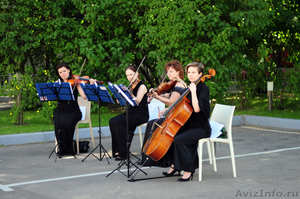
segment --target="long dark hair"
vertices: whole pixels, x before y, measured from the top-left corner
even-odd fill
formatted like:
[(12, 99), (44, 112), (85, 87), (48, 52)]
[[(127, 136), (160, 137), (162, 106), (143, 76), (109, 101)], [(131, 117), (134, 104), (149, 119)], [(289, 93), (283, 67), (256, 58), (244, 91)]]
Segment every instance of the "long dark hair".
[[(134, 65), (131, 64), (126, 67), (125, 72), (130, 69), (131, 70), (135, 73), (136, 73), (137, 69)], [(136, 77), (139, 78), (139, 77), (140, 76)]]
[(63, 62), (62, 62), (58, 64), (56, 68), (56, 74), (62, 82), (63, 80), (60, 76), (58, 72), (58, 68), (59, 69), (63, 67), (65, 67), (70, 70), (69, 78), (73, 75), (72, 72), (72, 70), (67, 63)]

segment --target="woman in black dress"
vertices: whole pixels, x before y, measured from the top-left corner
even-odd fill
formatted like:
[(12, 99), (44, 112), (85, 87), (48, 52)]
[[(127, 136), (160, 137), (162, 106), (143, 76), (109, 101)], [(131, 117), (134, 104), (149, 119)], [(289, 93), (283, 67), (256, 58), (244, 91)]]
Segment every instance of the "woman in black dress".
[(201, 63), (196, 62), (192, 62), (186, 66), (187, 76), (191, 83), (189, 86), (190, 92), (186, 97), (191, 101), (191, 105), (193, 109), (193, 112), (182, 128), (178, 131), (170, 148), (164, 157), (172, 163), (171, 167), (168, 172), (162, 172), (166, 176), (173, 176), (176, 172), (185, 171), (182, 177), (177, 180), (183, 182), (192, 179), (193, 175), (195, 171), (198, 167), (198, 153), (197, 155), (198, 140), (204, 138), (210, 137), (211, 132), (211, 128), (209, 122), (210, 113), (209, 94), (210, 94), (209, 89), (205, 84), (200, 82), (196, 85), (195, 83), (202, 75), (205, 66)]
[[(62, 155), (69, 154), (73, 155), (75, 154), (73, 146), (73, 138), (74, 134), (75, 126), (80, 119), (81, 119), (82, 115), (77, 102), (78, 94), (79, 93), (83, 99), (87, 99), (82, 89), (78, 83), (75, 87), (73, 92), (74, 94), (75, 101), (58, 101), (56, 109), (54, 111), (53, 118), (55, 129), (55, 135), (58, 142), (60, 142), (59, 146), (59, 150), (58, 154), (60, 158), (64, 156)], [(72, 71), (70, 67), (69, 67), (67, 63), (61, 62), (56, 68), (56, 72), (61, 82), (68, 82), (72, 75)]]
[(109, 124), (110, 129), (111, 133), (112, 143), (112, 154), (116, 161), (126, 159), (127, 153), (127, 139), (129, 143), (131, 143), (136, 127), (148, 121), (149, 117), (147, 98), (147, 94), (148, 90), (146, 86), (143, 82), (139, 80), (139, 74), (137, 70), (133, 65), (129, 65), (125, 70), (126, 75), (129, 82), (133, 85), (131, 90), (132, 96), (135, 100), (138, 106), (129, 106), (128, 115), (128, 138), (127, 138), (126, 123), (126, 112), (110, 119)]
[[(168, 106), (171, 106), (181, 95), (186, 89), (187, 87), (186, 83), (183, 81), (184, 75), (184, 69), (182, 65), (179, 61), (175, 60), (173, 60), (167, 63), (166, 63), (164, 68), (167, 72), (167, 75), (170, 81), (171, 80), (177, 79), (177, 82), (171, 92), (169, 92), (159, 95), (155, 92), (151, 92), (153, 91), (152, 87), (149, 91), (153, 95), (147, 99), (149, 103), (151, 101), (153, 97), (159, 100)], [(144, 146), (146, 142), (151, 135), (150, 134), (155, 131), (156, 127), (157, 128), (156, 124), (160, 124), (164, 121), (165, 117), (160, 119), (155, 119), (148, 122), (146, 128), (143, 142), (143, 146)], [(142, 160), (138, 162), (138, 164), (142, 164), (145, 166), (160, 166), (167, 167), (171, 165), (166, 161), (162, 160), (156, 162), (151, 159), (148, 159), (147, 163), (146, 161), (145, 163), (146, 158), (146, 154), (142, 153)], [(161, 110), (162, 114), (165, 110)]]

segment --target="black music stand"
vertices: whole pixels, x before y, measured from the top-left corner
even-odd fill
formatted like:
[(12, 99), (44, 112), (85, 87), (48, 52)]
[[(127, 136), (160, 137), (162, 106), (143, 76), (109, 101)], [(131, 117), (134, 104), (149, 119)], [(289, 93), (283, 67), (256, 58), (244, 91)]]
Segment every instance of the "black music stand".
[[(57, 101), (57, 105), (58, 105), (60, 100), (73, 101), (75, 100), (74, 97), (72, 89), (70, 83), (62, 82), (58, 81), (60, 82), (50, 83), (36, 83), (36, 87), (38, 92), (39, 98), (41, 102), (53, 101)], [(49, 158), (50, 158), (54, 151), (56, 154), (55, 162), (56, 162), (58, 154), (56, 151), (58, 146), (59, 147), (60, 151), (62, 147), (66, 148), (69, 153), (72, 154), (69, 150), (61, 141), (60, 134), (61, 136), (61, 131), (59, 123), (59, 109), (57, 109), (58, 123), (57, 127), (58, 129), (58, 133), (59, 139), (57, 139), (57, 143), (49, 156)], [(76, 158), (74, 154), (74, 158)]]
[[(135, 164), (130, 160), (130, 153), (129, 148), (130, 148), (128, 123), (128, 105), (135, 106), (139, 105), (135, 102), (130, 93), (126, 87), (122, 85), (119, 85), (119, 86), (115, 84), (114, 85), (109, 82), (108, 81), (109, 84), (108, 88), (110, 89), (116, 98), (119, 102), (121, 106), (125, 106), (126, 112), (126, 124), (127, 144), (127, 157), (119, 163), (117, 168), (113, 170), (113, 171), (106, 176), (107, 177), (116, 171), (118, 171), (124, 175), (129, 178), (136, 170), (140, 170), (141, 171), (146, 175), (148, 174), (143, 171)], [(120, 170), (123, 165), (126, 165), (127, 167), (127, 175)], [(133, 165), (135, 168), (131, 173), (130, 170), (130, 169)]]
[[(101, 137), (100, 110), (100, 102), (114, 103), (108, 91), (105, 86), (101, 85), (97, 85), (97, 83), (93, 84), (94, 85), (88, 84), (84, 84), (80, 83), (80, 85), (83, 90), (89, 101), (97, 101), (98, 103), (98, 109), (99, 113), (98, 118), (99, 116), (99, 131), (98, 129), (99, 135), (99, 142), (98, 146), (89, 153), (82, 161), (82, 162), (91, 154), (100, 161), (102, 161), (103, 158), (106, 157), (108, 164), (109, 162), (108, 158), (107, 160), (107, 156), (110, 158), (111, 158), (107, 151), (103, 146), (101, 142)], [(92, 153), (99, 147), (100, 151), (100, 158), (99, 158)], [(102, 157), (102, 150), (104, 151)]]

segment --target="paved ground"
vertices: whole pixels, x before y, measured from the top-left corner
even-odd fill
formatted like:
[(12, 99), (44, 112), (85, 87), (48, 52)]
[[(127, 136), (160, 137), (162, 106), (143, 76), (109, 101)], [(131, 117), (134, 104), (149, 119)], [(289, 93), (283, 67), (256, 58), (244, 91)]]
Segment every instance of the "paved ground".
[[(87, 154), (76, 155), (76, 160), (72, 157), (65, 157), (55, 162), (55, 154), (48, 158), (54, 146), (53, 142), (0, 147), (0, 199), (16, 198), (45, 199), (70, 198), (74, 199), (83, 198), (196, 198), (300, 198), (300, 183), (299, 154), (300, 150), (299, 133), (285, 133), (281, 131), (271, 131), (261, 128), (257, 129), (241, 127), (233, 127), (234, 144), (237, 172), (237, 177), (233, 178), (228, 146), (224, 144), (218, 145), (216, 151), (218, 171), (214, 172), (207, 159), (206, 149), (203, 156), (203, 181), (198, 182), (198, 171), (195, 172), (194, 180), (182, 183), (177, 181), (177, 177), (173, 177), (153, 179), (146, 178), (161, 177), (163, 171), (167, 171), (167, 168), (155, 167), (143, 167), (142, 169), (147, 175), (140, 172), (133, 178), (139, 181), (129, 182), (130, 178), (117, 171), (107, 177), (108, 174), (118, 167), (118, 162), (113, 159), (109, 159), (109, 164), (106, 158), (99, 161), (94, 156), (90, 156), (82, 162)], [(135, 135), (131, 149), (132, 153), (140, 157), (140, 149), (139, 136)], [(106, 137), (101, 139), (104, 147), (111, 153), (111, 142), (110, 137)], [(127, 174), (127, 166), (123, 165), (120, 170)], [(94, 154), (99, 157), (99, 150)]]

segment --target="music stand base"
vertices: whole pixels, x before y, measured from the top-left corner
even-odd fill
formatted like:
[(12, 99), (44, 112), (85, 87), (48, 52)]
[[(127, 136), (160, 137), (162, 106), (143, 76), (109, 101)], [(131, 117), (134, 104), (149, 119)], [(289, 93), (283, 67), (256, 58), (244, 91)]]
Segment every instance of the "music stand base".
[[(132, 161), (127, 159), (122, 160), (118, 165), (120, 165), (105, 177), (107, 177), (116, 171), (118, 171), (128, 178), (132, 175), (134, 174), (134, 172), (138, 170), (142, 172), (146, 175), (147, 175), (147, 173), (140, 169), (136, 164), (132, 163)], [(122, 166), (123, 166), (126, 165), (127, 167), (127, 175), (123, 172), (120, 170)], [(132, 172), (129, 172), (129, 167), (130, 169), (133, 165), (135, 168)]]
[[(105, 156), (109, 165), (110, 163), (108, 159), (108, 156), (111, 160), (111, 157), (107, 151), (102, 145), (98, 144), (97, 147), (96, 147), (81, 161), (83, 162), (88, 156), (92, 155), (97, 159), (100, 161), (102, 161), (102, 160)], [(100, 149), (100, 158), (99, 158), (95, 155), (92, 153), (99, 147)], [(105, 151), (103, 153), (103, 157), (101, 154), (101, 150)]]

